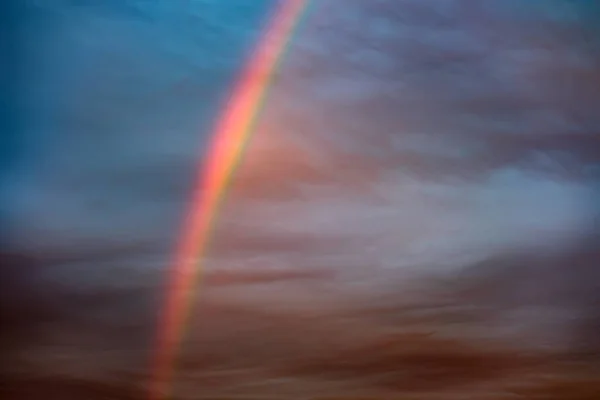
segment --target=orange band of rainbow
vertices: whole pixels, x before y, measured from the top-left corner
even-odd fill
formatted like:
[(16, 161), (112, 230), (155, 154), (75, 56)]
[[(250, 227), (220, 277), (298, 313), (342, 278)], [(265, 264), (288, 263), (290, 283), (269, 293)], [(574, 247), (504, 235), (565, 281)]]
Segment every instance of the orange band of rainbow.
[(286, 47), (308, 4), (308, 0), (282, 0), (278, 10), (236, 87), (218, 123), (205, 166), (199, 174), (199, 181), (195, 188), (191, 210), (185, 221), (181, 239), (178, 245), (169, 274), (170, 279), (164, 311), (159, 324), (158, 346), (153, 366), (149, 392), (149, 400), (158, 400), (170, 398), (179, 350), (183, 339), (202, 269), (201, 261), (206, 255), (207, 249), (220, 204), (235, 170), (241, 159), (263, 105), (271, 78), (285, 52)]

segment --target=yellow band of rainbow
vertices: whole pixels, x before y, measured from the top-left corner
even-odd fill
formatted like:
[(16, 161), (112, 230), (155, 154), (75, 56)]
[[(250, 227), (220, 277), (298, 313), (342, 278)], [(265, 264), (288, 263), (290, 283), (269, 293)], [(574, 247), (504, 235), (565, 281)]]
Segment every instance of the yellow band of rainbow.
[(286, 47), (308, 4), (309, 0), (281, 0), (278, 9), (242, 75), (217, 125), (206, 163), (202, 167), (193, 193), (191, 210), (185, 220), (183, 229), (169, 273), (169, 282), (164, 309), (160, 319), (156, 353), (152, 369), (148, 400), (170, 399), (179, 352), (202, 272), (202, 260), (205, 256), (221, 202), (235, 170), (241, 159), (265, 100), (270, 81), (284, 55)]

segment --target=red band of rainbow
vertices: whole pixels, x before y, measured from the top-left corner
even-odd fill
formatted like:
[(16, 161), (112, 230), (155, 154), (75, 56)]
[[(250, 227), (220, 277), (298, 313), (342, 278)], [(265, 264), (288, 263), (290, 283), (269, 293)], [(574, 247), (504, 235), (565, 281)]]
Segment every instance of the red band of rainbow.
[(195, 188), (190, 212), (185, 220), (182, 235), (169, 271), (170, 278), (165, 307), (160, 320), (158, 342), (153, 366), (149, 392), (149, 400), (170, 399), (179, 352), (201, 275), (202, 269), (202, 258), (205, 257), (220, 205), (232, 176), (241, 159), (265, 100), (270, 81), (284, 55), (286, 47), (308, 4), (309, 0), (281, 0), (279, 7), (248, 65), (242, 74), (217, 126), (205, 166), (199, 173), (199, 181)]

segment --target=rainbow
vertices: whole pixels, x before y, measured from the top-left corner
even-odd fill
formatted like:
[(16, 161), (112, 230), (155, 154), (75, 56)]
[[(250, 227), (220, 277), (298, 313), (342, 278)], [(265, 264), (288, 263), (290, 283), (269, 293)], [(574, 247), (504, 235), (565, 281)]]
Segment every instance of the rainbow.
[(218, 123), (206, 162), (198, 175), (199, 181), (192, 196), (192, 206), (184, 223), (183, 231), (169, 273), (169, 281), (164, 309), (160, 318), (157, 348), (152, 368), (149, 390), (149, 400), (169, 399), (180, 348), (201, 276), (202, 268), (201, 260), (205, 256), (219, 209), (230, 181), (242, 157), (265, 101), (270, 82), (281, 61), (295, 29), (308, 7), (309, 0), (281, 0), (279, 6), (241, 77)]

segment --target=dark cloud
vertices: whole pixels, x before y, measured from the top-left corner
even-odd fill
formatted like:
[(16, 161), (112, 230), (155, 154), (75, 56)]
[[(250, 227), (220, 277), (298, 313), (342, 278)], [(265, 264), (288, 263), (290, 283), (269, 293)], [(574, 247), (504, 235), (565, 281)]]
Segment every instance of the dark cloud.
[[(217, 224), (216, 235), (205, 265), (215, 286), (226, 287), (228, 282), (252, 282), (252, 289), (226, 289), (214, 296), (224, 302), (242, 302), (272, 309), (300, 309), (307, 315), (343, 300), (408, 291), (414, 277), (455, 275), (473, 265), (501, 269), (488, 273), (501, 284), (481, 301), (518, 306), (530, 294), (548, 299), (557, 293), (589, 292), (595, 273), (590, 266), (597, 255), (579, 256), (591, 247), (600, 164), (598, 50), (583, 12), (559, 0), (547, 2), (428, 0), (318, 0), (290, 43), (287, 55), (275, 77), (254, 135), (233, 182)], [(273, 3), (249, 0), (173, 2), (94, 2), (28, 3), (38, 18), (31, 39), (27, 110), (25, 161), (9, 175), (6, 206), (16, 227), (10, 232), (12, 251), (36, 260), (35, 289), (50, 292), (48, 307), (65, 319), (88, 327), (84, 335), (73, 334), (76, 329), (47, 327), (49, 344), (70, 342), (70, 335), (93, 343), (92, 354), (105, 354), (106, 360), (94, 362), (99, 370), (121, 363), (104, 348), (142, 347), (154, 321), (156, 289), (163, 277), (189, 206), (190, 195), (217, 119)], [(40, 350), (31, 369), (58, 364), (67, 369), (80, 362), (60, 363)], [(286, 277), (327, 277), (329, 286), (293, 285)], [(533, 326), (540, 320), (505, 320), (509, 327)], [(536, 266), (522, 274), (512, 272), (530, 263)], [(120, 337), (105, 342), (103, 329)], [(573, 309), (589, 311), (583, 299)], [(570, 275), (571, 259), (578, 271)]]

